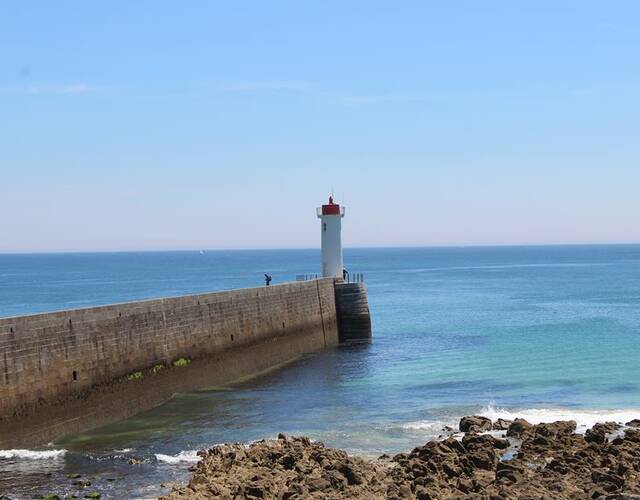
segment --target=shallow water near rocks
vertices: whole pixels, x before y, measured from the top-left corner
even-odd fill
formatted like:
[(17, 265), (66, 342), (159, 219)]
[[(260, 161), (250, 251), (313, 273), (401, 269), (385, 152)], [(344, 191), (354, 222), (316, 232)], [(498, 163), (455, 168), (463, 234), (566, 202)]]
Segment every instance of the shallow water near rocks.
[[(604, 246), (393, 249), (346, 249), (345, 262), (350, 271), (365, 273), (375, 337), (373, 345), (321, 352), (267, 375), (229, 388), (182, 394), (162, 406), (128, 420), (57, 442), (45, 451), (67, 450), (56, 455), (0, 451), (0, 491), (18, 499), (51, 492), (62, 494), (79, 491), (67, 474), (77, 473), (93, 484), (80, 492), (101, 491), (105, 498), (150, 498), (165, 490), (159, 485), (187, 479), (197, 450), (221, 442), (247, 442), (284, 433), (304, 435), (367, 457), (406, 451), (443, 433), (443, 425), (456, 427), (460, 416), (479, 413), (493, 419), (520, 416), (534, 422), (575, 419), (580, 430), (606, 420), (624, 422), (640, 417), (640, 382), (637, 377), (640, 354), (640, 245)], [(289, 251), (165, 252), (101, 254), (0, 255), (0, 315), (4, 316), (188, 293), (261, 285), (262, 272), (270, 272), (275, 282), (295, 279), (296, 274), (318, 272), (319, 252), (310, 250)]]

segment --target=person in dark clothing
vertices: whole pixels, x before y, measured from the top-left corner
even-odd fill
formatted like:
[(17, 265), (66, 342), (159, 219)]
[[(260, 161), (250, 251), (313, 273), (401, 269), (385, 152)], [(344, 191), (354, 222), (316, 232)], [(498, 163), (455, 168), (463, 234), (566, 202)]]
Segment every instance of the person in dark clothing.
[(344, 269), (343, 267), (343, 279), (344, 281), (348, 281), (348, 278), (349, 274), (345, 267)]
[(272, 277), (268, 274), (266, 273), (264, 274), (265, 278), (265, 282), (266, 286), (269, 286), (272, 280)]

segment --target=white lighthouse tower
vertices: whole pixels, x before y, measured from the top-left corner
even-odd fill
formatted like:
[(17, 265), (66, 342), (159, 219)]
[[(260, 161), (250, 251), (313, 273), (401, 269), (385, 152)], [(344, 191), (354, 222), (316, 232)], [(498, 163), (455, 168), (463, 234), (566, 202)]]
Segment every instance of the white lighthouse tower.
[(322, 263), (322, 273), (323, 277), (343, 277), (343, 259), (341, 239), (341, 220), (346, 210), (338, 204), (335, 204), (331, 195), (328, 202), (317, 209), (317, 215), (321, 220), (321, 241)]

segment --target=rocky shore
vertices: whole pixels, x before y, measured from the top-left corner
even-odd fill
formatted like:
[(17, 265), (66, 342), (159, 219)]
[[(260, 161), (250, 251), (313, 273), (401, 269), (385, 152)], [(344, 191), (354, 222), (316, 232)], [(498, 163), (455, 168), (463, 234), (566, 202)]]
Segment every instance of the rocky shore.
[(458, 432), (450, 431), (447, 436), (393, 457), (383, 456), (376, 460), (365, 460), (302, 437), (279, 436), (277, 440), (264, 440), (247, 446), (239, 444), (220, 445), (199, 453), (203, 459), (192, 469), (193, 475), (188, 485), (176, 488), (165, 498), (173, 500), (185, 498), (260, 499), (292, 500), (309, 498), (326, 499), (488, 499), (640, 499), (640, 421), (636, 420), (623, 424), (611, 422), (596, 425), (582, 434), (577, 433), (574, 420), (534, 425), (522, 419), (492, 421), (484, 417), (472, 416), (461, 419)]

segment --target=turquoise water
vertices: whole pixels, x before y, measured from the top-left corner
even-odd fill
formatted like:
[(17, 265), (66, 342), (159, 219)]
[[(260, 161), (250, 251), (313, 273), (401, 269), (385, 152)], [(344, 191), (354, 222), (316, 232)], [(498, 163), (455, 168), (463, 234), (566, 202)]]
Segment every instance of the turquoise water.
[[(55, 484), (69, 484), (64, 475), (72, 470), (92, 477), (95, 486), (112, 497), (148, 497), (158, 493), (162, 481), (185, 478), (196, 449), (226, 441), (248, 441), (283, 433), (301, 433), (367, 456), (405, 450), (436, 436), (444, 424), (454, 423), (462, 414), (523, 415), (534, 421), (573, 417), (585, 425), (598, 420), (640, 418), (640, 245), (592, 246), (389, 249), (346, 249), (345, 262), (350, 271), (364, 273), (372, 312), (374, 343), (370, 346), (322, 352), (266, 376), (226, 389), (180, 395), (161, 407), (126, 421), (56, 443), (35, 458), (16, 452), (0, 452), (0, 488), (19, 496), (48, 491)], [(196, 252), (38, 255), (0, 255), (0, 316), (85, 306), (145, 298), (260, 285), (263, 271), (272, 274), (275, 282), (294, 279), (296, 274), (318, 272), (319, 252), (309, 250), (288, 251)], [(144, 461), (133, 467), (127, 461), (131, 456)], [(41, 478), (43, 468), (52, 473), (49, 478)], [(54, 457), (53, 450), (67, 450)]]

